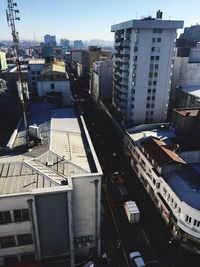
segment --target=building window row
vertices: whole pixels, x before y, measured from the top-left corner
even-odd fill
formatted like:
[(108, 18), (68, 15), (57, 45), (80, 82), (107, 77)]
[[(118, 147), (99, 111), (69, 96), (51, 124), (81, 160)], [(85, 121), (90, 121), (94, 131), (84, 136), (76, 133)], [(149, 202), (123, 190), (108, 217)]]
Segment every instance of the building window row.
[(160, 52), (160, 47), (151, 47), (151, 52)]
[(5, 248), (19, 246), (32, 244), (33, 243), (32, 236), (31, 234), (23, 234), (21, 235), (17, 235), (16, 237), (14, 236), (10, 236), (0, 237), (0, 248)]
[(158, 61), (160, 58), (160, 56), (152, 56), (149, 58), (153, 61), (154, 60)]
[(157, 28), (153, 29), (153, 33), (162, 33), (162, 29), (158, 29)]
[(161, 38), (160, 37), (158, 38), (154, 38), (156, 37), (152, 38), (152, 42), (154, 43), (158, 42), (159, 44), (161, 42)]
[(180, 207), (179, 208), (177, 204), (171, 196), (170, 193), (167, 192), (166, 188), (163, 187), (162, 192), (163, 192), (163, 196), (164, 196), (168, 203), (172, 208), (172, 209), (176, 209), (180, 215), (181, 210)]
[(152, 94), (156, 93), (156, 88), (150, 89), (150, 88), (147, 90), (148, 94), (154, 93)]
[(13, 212), (13, 218), (12, 220), (11, 213), (10, 211), (4, 211), (0, 212), (0, 224), (11, 223), (11, 222), (28, 221), (29, 219), (29, 214), (28, 209), (23, 209), (19, 210), (15, 210), (11, 211)]

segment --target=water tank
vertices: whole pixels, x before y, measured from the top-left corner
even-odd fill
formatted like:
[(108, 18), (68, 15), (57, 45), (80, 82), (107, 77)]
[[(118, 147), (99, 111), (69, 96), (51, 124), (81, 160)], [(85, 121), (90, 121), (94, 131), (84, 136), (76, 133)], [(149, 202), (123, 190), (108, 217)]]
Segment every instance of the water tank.
[(29, 128), (29, 133), (30, 137), (37, 138), (37, 139), (41, 139), (41, 134), (40, 129), (35, 123), (34, 125), (30, 125)]

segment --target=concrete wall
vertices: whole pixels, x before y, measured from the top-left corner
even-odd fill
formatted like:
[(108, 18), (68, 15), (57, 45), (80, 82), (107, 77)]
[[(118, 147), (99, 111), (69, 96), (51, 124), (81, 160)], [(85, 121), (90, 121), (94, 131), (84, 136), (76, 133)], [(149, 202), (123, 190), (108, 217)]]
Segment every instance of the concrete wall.
[[(64, 105), (66, 106), (70, 106), (71, 104), (71, 98), (70, 83), (68, 80), (64, 81), (57, 81), (53, 80), (55, 81), (37, 81), (38, 92), (38, 96), (45, 96), (48, 94), (46, 93), (57, 92), (61, 92), (62, 94), (62, 100)], [(51, 89), (51, 84), (54, 84), (55, 89)]]

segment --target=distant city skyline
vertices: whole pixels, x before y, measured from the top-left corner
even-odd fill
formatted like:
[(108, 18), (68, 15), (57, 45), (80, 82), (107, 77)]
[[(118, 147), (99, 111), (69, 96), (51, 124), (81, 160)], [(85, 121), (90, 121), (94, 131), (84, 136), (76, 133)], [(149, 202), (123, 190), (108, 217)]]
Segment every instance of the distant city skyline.
[[(56, 36), (57, 41), (63, 38), (71, 40), (84, 40), (99, 39), (109, 41), (113, 41), (114, 37), (110, 30), (111, 25), (134, 19), (139, 19), (145, 16), (150, 16), (155, 17), (156, 11), (160, 9), (163, 13), (163, 19), (180, 20), (184, 20), (184, 27), (190, 26), (200, 22), (199, 13), (200, 4), (199, 0), (186, 1), (178, 0), (174, 1), (170, 0), (166, 1), (162, 0), (156, 0), (149, 2), (149, 0), (124, 0), (123, 2), (120, 0), (103, 0), (99, 1), (83, 0), (70, 1), (62, 0), (57, 1), (51, 0), (16, 0), (20, 14), (20, 21), (16, 21), (16, 28), (19, 33), (20, 40), (30, 40), (43, 41), (44, 35), (48, 34)], [(6, 22), (6, 15), (7, 1), (3, 0), (0, 3), (0, 21), (1, 25), (0, 40), (7, 40), (11, 39), (11, 31)]]

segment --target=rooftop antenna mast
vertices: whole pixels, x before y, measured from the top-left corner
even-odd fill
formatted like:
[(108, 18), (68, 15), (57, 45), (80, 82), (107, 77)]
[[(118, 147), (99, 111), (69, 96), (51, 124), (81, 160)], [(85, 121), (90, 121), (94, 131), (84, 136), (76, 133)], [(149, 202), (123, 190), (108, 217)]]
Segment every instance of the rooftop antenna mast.
[(19, 15), (18, 17), (19, 11), (17, 8), (17, 3), (12, 0), (7, 0), (8, 4), (8, 7), (6, 11), (8, 25), (11, 27), (13, 41), (14, 47), (14, 51), (16, 59), (17, 72), (18, 76), (17, 86), (19, 97), (21, 103), (23, 115), (25, 133), (26, 143), (27, 146), (29, 143), (29, 139), (28, 128), (26, 112), (25, 98), (29, 100), (28, 87), (26, 81), (22, 81), (22, 74), (20, 61), (19, 44), (19, 37), (18, 33), (15, 28), (15, 21), (20, 19)]

